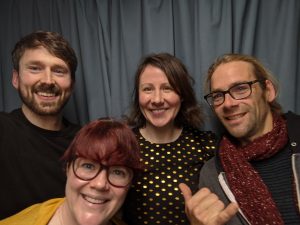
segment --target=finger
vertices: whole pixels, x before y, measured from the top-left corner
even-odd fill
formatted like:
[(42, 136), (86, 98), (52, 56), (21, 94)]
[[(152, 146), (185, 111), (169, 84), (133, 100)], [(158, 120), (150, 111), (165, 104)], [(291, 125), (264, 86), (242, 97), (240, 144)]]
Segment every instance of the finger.
[(192, 192), (190, 188), (185, 184), (184, 183), (180, 183), (179, 186), (180, 189), (183, 195), (185, 202), (189, 201), (192, 197)]
[(239, 208), (237, 203), (230, 203), (219, 215), (217, 220), (217, 224), (223, 224), (227, 222), (237, 213)]

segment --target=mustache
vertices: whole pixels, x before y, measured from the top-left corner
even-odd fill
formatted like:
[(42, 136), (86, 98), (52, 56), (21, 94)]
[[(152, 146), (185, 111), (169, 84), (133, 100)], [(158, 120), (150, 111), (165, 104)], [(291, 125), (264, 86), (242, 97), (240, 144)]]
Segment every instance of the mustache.
[(61, 91), (60, 87), (55, 84), (49, 84), (43, 83), (41, 84), (40, 84), (34, 87), (33, 91), (36, 92), (52, 93), (53, 94), (58, 95), (62, 92)]

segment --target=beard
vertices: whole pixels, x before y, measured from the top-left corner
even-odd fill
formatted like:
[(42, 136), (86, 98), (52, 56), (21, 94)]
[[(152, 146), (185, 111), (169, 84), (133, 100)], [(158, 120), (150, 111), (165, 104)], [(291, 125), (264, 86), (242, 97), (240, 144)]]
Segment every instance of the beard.
[(48, 102), (46, 101), (38, 103), (34, 97), (34, 94), (36, 94), (40, 92), (50, 94), (48, 95), (55, 96), (60, 96), (62, 95), (62, 91), (60, 87), (55, 84), (49, 84), (41, 83), (43, 84), (36, 85), (32, 87), (33, 88), (27, 91), (27, 92), (31, 91), (31, 96), (27, 93), (26, 95), (26, 90), (21, 87), (20, 87), (18, 91), (20, 97), (22, 101), (30, 110), (36, 114), (43, 116), (54, 116), (59, 114), (62, 110), (68, 101), (70, 96), (70, 89), (65, 91), (66, 92), (63, 98), (60, 98), (56, 101)]

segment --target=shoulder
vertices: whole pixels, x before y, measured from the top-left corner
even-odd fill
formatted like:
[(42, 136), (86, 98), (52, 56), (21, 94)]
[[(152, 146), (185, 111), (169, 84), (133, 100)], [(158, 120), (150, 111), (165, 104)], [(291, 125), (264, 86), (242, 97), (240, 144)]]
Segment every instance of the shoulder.
[(54, 198), (56, 199), (51, 199), (45, 202), (37, 204), (35, 204), (31, 206), (12, 216), (0, 221), (0, 225), (21, 225), (36, 224), (38, 220), (38, 225), (44, 225), (48, 224), (49, 221), (52, 216), (55, 212), (57, 208), (61, 205), (64, 200), (63, 198)]
[[(218, 177), (219, 173), (216, 166), (216, 156), (215, 156), (210, 159), (211, 160), (206, 161), (202, 168), (200, 172), (199, 187), (199, 188), (206, 187), (217, 194), (223, 193), (222, 192), (219, 184)], [(217, 188), (217, 192), (216, 190)]]
[(204, 163), (204, 164), (200, 172), (200, 176), (202, 177), (206, 177), (210, 175), (215, 175), (217, 176), (218, 174), (216, 164), (216, 156), (213, 157)]
[(63, 118), (63, 124), (64, 124), (66, 128), (64, 129), (67, 130), (77, 132), (79, 129), (80, 131), (81, 126), (78, 124), (73, 123), (68, 120), (65, 118)]
[(0, 112), (0, 129), (6, 131), (4, 132), (8, 132), (10, 130), (14, 130), (15, 126), (16, 127), (24, 126), (25, 122), (25, 120), (21, 111), (21, 109), (16, 109), (11, 112), (7, 113), (8, 112)]
[(293, 152), (300, 152), (300, 134), (299, 130), (300, 122), (300, 115), (298, 115), (290, 111), (288, 113), (284, 114), (285, 119), (286, 117), (287, 123), (287, 128), (288, 132), (289, 140), (291, 144), (290, 146)]
[(18, 109), (16, 109), (10, 112), (0, 112), (0, 116), (1, 120), (3, 118), (8, 118), (12, 119), (13, 118), (17, 118), (21, 116), (22, 114), (22, 112), (20, 108)]
[(219, 177), (219, 171), (217, 170), (216, 163), (216, 156), (205, 162), (205, 163), (200, 172), (199, 184), (199, 188), (201, 188), (205, 187), (211, 189), (209, 190), (216, 194), (217, 194), (222, 201), (228, 203), (228, 201), (219, 182), (218, 175)]
[(196, 128), (190, 127), (184, 127), (183, 135), (182, 133), (183, 138), (191, 138), (202, 144), (208, 147), (212, 147), (215, 149), (217, 145), (217, 138), (216, 134), (211, 131), (206, 131), (200, 130)]
[(288, 112), (284, 114), (284, 116), (287, 120), (288, 123), (292, 121), (293, 122), (297, 121), (295, 122), (300, 123), (300, 115), (294, 113), (290, 111), (288, 111)]
[(205, 131), (192, 127), (188, 126), (183, 128), (185, 134), (190, 135), (192, 135), (206, 138), (211, 139), (216, 139), (216, 134), (214, 132), (210, 131)]

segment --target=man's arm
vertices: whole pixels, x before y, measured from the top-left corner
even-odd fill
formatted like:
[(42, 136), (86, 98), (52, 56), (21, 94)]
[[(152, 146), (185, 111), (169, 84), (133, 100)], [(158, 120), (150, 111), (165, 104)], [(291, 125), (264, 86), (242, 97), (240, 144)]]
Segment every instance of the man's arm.
[(193, 195), (189, 187), (185, 184), (181, 183), (179, 187), (184, 197), (185, 201), (185, 210), (186, 214), (190, 221), (190, 225), (223, 225), (233, 217), (238, 211), (238, 207), (237, 203), (230, 203), (226, 208), (223, 202), (219, 199), (217, 195), (213, 193), (207, 188), (201, 188), (198, 192)]

